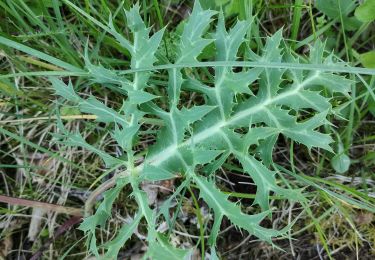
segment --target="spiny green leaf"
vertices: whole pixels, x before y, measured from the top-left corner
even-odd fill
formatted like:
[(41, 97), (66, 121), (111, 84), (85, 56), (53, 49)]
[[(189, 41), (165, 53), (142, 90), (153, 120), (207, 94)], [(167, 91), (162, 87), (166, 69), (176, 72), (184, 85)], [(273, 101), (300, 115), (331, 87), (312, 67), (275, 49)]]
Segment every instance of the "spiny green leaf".
[(119, 231), (116, 237), (112, 240), (104, 245), (105, 248), (107, 248), (107, 253), (106, 251), (104, 258), (103, 256), (103, 260), (108, 259), (117, 259), (118, 254), (120, 250), (126, 242), (132, 235), (137, 227), (143, 215), (139, 212), (131, 222), (130, 224), (124, 224)]
[(122, 86), (123, 89), (128, 89), (128, 88), (131, 83), (125, 78), (118, 76), (116, 73), (109, 69), (107, 69), (100, 65), (96, 66), (97, 65), (92, 64), (88, 57), (87, 51), (87, 47), (86, 46), (85, 62), (85, 66), (89, 73), (92, 78), (92, 81), (97, 83), (104, 84), (114, 84)]
[(141, 174), (141, 178), (152, 181), (157, 181), (169, 179), (173, 178), (175, 175), (168, 171), (151, 165), (145, 165), (142, 170)]
[(121, 163), (123, 163), (123, 161), (119, 159), (114, 157), (102, 150), (97, 148), (94, 146), (87, 143), (80, 133), (67, 133), (63, 136), (67, 139), (63, 142), (65, 145), (72, 146), (79, 146), (84, 148), (98, 155), (104, 162), (107, 168), (112, 167)]
[(256, 150), (265, 165), (268, 167), (270, 166), (273, 160), (273, 155), (274, 147), (276, 143), (278, 138), (278, 134), (274, 134), (264, 139), (259, 145)]
[(140, 104), (145, 103), (154, 99), (158, 97), (154, 95), (144, 91), (138, 90), (131, 90), (128, 92), (129, 100), (130, 102), (134, 104)]
[[(282, 105), (288, 105), (292, 108), (296, 110), (299, 110), (305, 108), (310, 108), (315, 110), (321, 112), (325, 111), (331, 108), (331, 104), (329, 103), (329, 99), (322, 96), (319, 91), (301, 90), (292, 100), (288, 97), (281, 98), (278, 103)], [(291, 88), (295, 87), (292, 84)]]
[(349, 92), (353, 83), (353, 81), (349, 80), (337, 75), (332, 74), (315, 72), (313, 76), (311, 76), (311, 79), (306, 86), (312, 86), (316, 85), (325, 87), (328, 90), (332, 92), (347, 93)]
[(149, 249), (148, 254), (151, 259), (159, 260), (173, 260), (177, 259), (186, 260), (191, 259), (192, 251), (193, 250), (185, 250), (176, 248), (170, 245), (166, 238), (163, 236), (159, 234), (158, 237), (158, 243), (152, 243)]
[(210, 182), (204, 178), (193, 174), (192, 178), (193, 178), (199, 188), (200, 192), (200, 196), (210, 207), (214, 209), (215, 215), (215, 222), (211, 234), (210, 239), (214, 245), (215, 243), (222, 219), (225, 216), (235, 225), (246, 230), (252, 234), (258, 237), (263, 240), (267, 241), (271, 243), (271, 238), (275, 236), (279, 236), (280, 232), (275, 230), (263, 228), (259, 224), (261, 221), (269, 212), (265, 211), (259, 214), (251, 215), (244, 214), (241, 210), (239, 206), (229, 201), (228, 200), (228, 196), (218, 190), (212, 182)]
[[(334, 55), (325, 53), (325, 44), (318, 39), (310, 49), (309, 56), (302, 58), (290, 52), (280, 30), (268, 38), (260, 53), (253, 53), (245, 44), (245, 37), (250, 25), (247, 21), (239, 21), (230, 29), (226, 30), (223, 15), (219, 15), (215, 33), (207, 33), (216, 12), (204, 10), (196, 0), (192, 13), (187, 22), (183, 22), (183, 30), (176, 46), (177, 54), (173, 65), (163, 65), (157, 69), (165, 68), (161, 78), (168, 77), (163, 84), (149, 86), (149, 79), (160, 74), (155, 74), (153, 66), (165, 62), (157, 54), (164, 30), (153, 33), (143, 22), (138, 4), (125, 13), (132, 39), (127, 39), (117, 32), (111, 17), (108, 28), (104, 26), (131, 55), (130, 73), (126, 78), (112, 70), (91, 64), (86, 53), (86, 69), (90, 78), (94, 83), (120, 86), (124, 95), (122, 108), (116, 111), (92, 96), (85, 100), (76, 94), (72, 86), (55, 79), (51, 80), (58, 95), (78, 105), (80, 111), (97, 115), (97, 121), (106, 123), (112, 137), (128, 158), (126, 162), (114, 157), (108, 153), (87, 143), (79, 133), (70, 133), (63, 129), (61, 137), (67, 139), (66, 145), (79, 145), (99, 155), (109, 167), (122, 163), (126, 165), (133, 196), (140, 210), (132, 223), (123, 227), (116, 238), (107, 244), (106, 256), (115, 259), (121, 247), (131, 235), (142, 218), (147, 228), (148, 256), (154, 259), (164, 258), (179, 259), (189, 257), (190, 251), (174, 247), (156, 231), (163, 215), (169, 228), (173, 228), (169, 213), (174, 201), (194, 182), (201, 198), (214, 211), (214, 220), (209, 241), (211, 251), (216, 258), (216, 241), (222, 220), (225, 216), (236, 226), (247, 231), (261, 240), (272, 243), (272, 237), (284, 235), (289, 226), (279, 231), (262, 227), (259, 223), (267, 216), (271, 216), (269, 197), (272, 192), (291, 201), (303, 201), (300, 189), (288, 189), (279, 184), (272, 159), (272, 154), (279, 136), (284, 136), (311, 149), (315, 147), (331, 151), (329, 129), (322, 127), (330, 124), (326, 118), (333, 113), (331, 100), (347, 98), (354, 82), (320, 67), (337, 65)], [(243, 213), (239, 204), (228, 201), (228, 196), (218, 189), (214, 179), (217, 170), (229, 163), (234, 159), (240, 163), (235, 167), (249, 175), (257, 188), (254, 203), (260, 206), (260, 213), (252, 215)], [(119, 185), (107, 192), (95, 215), (86, 219), (81, 228), (89, 233), (89, 247), (91, 252), (98, 256), (95, 228), (104, 225), (109, 218), (112, 204), (123, 186)], [(151, 208), (145, 191), (140, 188), (142, 181), (156, 181), (176, 178), (177, 173), (182, 183), (160, 208)], [(193, 73), (185, 66), (202, 67), (197, 58), (209, 44), (216, 53), (205, 52), (205, 59), (222, 62), (207, 72), (204, 79), (200, 77), (199, 69)], [(145, 135), (141, 123), (145, 116), (161, 120), (163, 127), (154, 127), (146, 142), (134, 142)], [(258, 68), (238, 67), (229, 66), (237, 63), (239, 53)], [(187, 103), (184, 97), (195, 91), (200, 98)], [(167, 93), (166, 97), (157, 98), (154, 93)], [(305, 71), (312, 64), (318, 69)], [(305, 117), (305, 111), (311, 112)]]
[[(119, 178), (116, 183), (115, 187), (107, 191), (103, 195), (104, 199), (100, 204), (94, 215), (88, 217), (84, 219), (79, 228), (81, 230), (88, 234), (88, 242), (90, 251), (95, 254), (98, 259), (99, 257), (99, 253), (96, 244), (96, 235), (95, 233), (96, 227), (103, 227), (110, 216), (111, 216), (112, 206), (116, 198), (117, 198), (123, 187), (129, 183), (129, 178)], [(124, 231), (119, 233), (122, 233), (126, 230), (122, 230)]]
[(75, 103), (79, 101), (80, 99), (79, 97), (74, 90), (71, 82), (70, 80), (68, 85), (67, 85), (62, 81), (56, 78), (51, 77), (49, 80), (50, 80), (54, 89), (55, 89), (56, 95), (58, 95), (66, 99), (67, 100)]
[(223, 153), (223, 151), (217, 150), (207, 150), (201, 149), (197, 148), (199, 149), (193, 149), (192, 154), (193, 152), (193, 159), (195, 164), (199, 165), (203, 165), (209, 163), (219, 156), (219, 155)]
[(193, 123), (199, 120), (200, 120), (211, 111), (216, 107), (203, 105), (201, 106), (195, 106), (189, 109), (185, 108), (184, 108), (180, 111), (178, 113), (181, 121), (183, 121), (187, 123)]
[(125, 117), (114, 110), (108, 107), (104, 104), (91, 95), (88, 99), (81, 99), (79, 103), (79, 107), (82, 112), (86, 113), (95, 114), (98, 118), (95, 120), (106, 123), (110, 123), (115, 122), (123, 125), (127, 125), (129, 124)]
[(255, 198), (254, 203), (259, 204), (263, 210), (269, 210), (269, 195), (270, 191), (273, 191), (280, 195), (282, 195), (286, 198), (296, 201), (300, 200), (301, 196), (298, 190), (283, 189), (277, 186), (275, 176), (275, 172), (270, 171), (267, 167), (260, 162), (254, 158), (245, 154), (239, 152), (235, 152), (235, 155), (241, 163), (245, 171), (251, 176), (255, 183), (257, 187), (256, 197)]
[(226, 31), (224, 17), (222, 11), (219, 16), (219, 19), (215, 36), (215, 43), (217, 51), (216, 59), (222, 61), (228, 61), (237, 59), (237, 53), (240, 46), (244, 41), (244, 37), (249, 27), (249, 23), (245, 21), (237, 21), (236, 25), (228, 32)]
[[(215, 99), (210, 102), (218, 105), (220, 115), (223, 119), (229, 116), (232, 111), (233, 105), (233, 98), (235, 94), (242, 93), (253, 94), (249, 87), (249, 85), (257, 79), (262, 69), (257, 68), (237, 73), (234, 73), (230, 67), (219, 67), (215, 69), (215, 87), (213, 96), (209, 97)], [(239, 47), (244, 41), (244, 37), (249, 26), (248, 22), (238, 21), (234, 27), (228, 33), (225, 27), (223, 14), (220, 13), (216, 34), (215, 44), (217, 51), (216, 59), (220, 61), (232, 61), (236, 60)]]
[(206, 46), (213, 41), (210, 39), (206, 39), (202, 38), (203, 33), (210, 23), (211, 21), (211, 17), (217, 12), (208, 10), (203, 10), (199, 2), (200, 1), (195, 1), (193, 10), (187, 22), (184, 27), (184, 30), (182, 34), (180, 43), (178, 47), (178, 57), (175, 63), (186, 63), (195, 62), (198, 56)]

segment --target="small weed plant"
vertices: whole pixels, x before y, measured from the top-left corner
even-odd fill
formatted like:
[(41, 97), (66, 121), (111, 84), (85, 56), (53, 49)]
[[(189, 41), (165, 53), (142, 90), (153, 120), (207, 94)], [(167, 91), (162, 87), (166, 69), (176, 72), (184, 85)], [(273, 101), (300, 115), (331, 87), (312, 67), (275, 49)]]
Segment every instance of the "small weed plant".
[[(187, 190), (196, 190), (201, 202), (206, 204), (212, 213), (212, 218), (200, 229), (209, 228), (211, 233), (205, 242), (211, 259), (218, 259), (216, 243), (223, 219), (229, 220), (236, 228), (245, 230), (260, 240), (273, 244), (273, 238), (287, 235), (293, 222), (280, 230), (265, 227), (263, 220), (271, 216), (273, 210), (269, 203), (271, 194), (298, 203), (305, 203), (303, 189), (290, 186), (280, 170), (275, 164), (272, 157), (276, 142), (282, 136), (305, 147), (309, 150), (318, 148), (332, 152), (331, 124), (328, 118), (339, 115), (333, 106), (348, 97), (353, 81), (336, 73), (341, 72), (351, 72), (349, 67), (337, 63), (334, 56), (324, 51), (324, 43), (318, 40), (309, 48), (309, 55), (300, 56), (292, 52), (284, 41), (281, 30), (267, 38), (260, 54), (253, 52), (246, 37), (251, 28), (251, 21), (237, 21), (232, 28), (227, 29), (222, 14), (211, 10), (203, 10), (197, 0), (191, 15), (181, 23), (178, 40), (171, 43), (163, 41), (164, 29), (151, 34), (151, 28), (147, 27), (139, 14), (140, 8), (136, 5), (126, 12), (127, 25), (131, 33), (129, 37), (124, 37), (110, 21), (105, 28), (131, 56), (131, 68), (125, 71), (110, 70), (90, 60), (87, 47), (85, 57), (86, 70), (92, 83), (110, 87), (123, 95), (122, 107), (118, 109), (108, 106), (92, 95), (84, 98), (75, 91), (72, 83), (55, 77), (49, 77), (57, 95), (62, 97), (72, 105), (77, 105), (82, 113), (95, 114), (97, 123), (105, 126), (121, 151), (116, 155), (107, 148), (100, 149), (90, 143), (78, 132), (66, 130), (61, 120), (57, 139), (71, 146), (80, 146), (96, 154), (102, 159), (108, 169), (124, 169), (99, 187), (93, 194), (101, 194), (103, 198), (93, 214), (91, 209), (96, 197), (92, 195), (86, 205), (86, 217), (79, 228), (87, 234), (89, 251), (100, 259), (116, 259), (120, 249), (124, 246), (141, 224), (147, 227), (145, 237), (148, 247), (145, 257), (153, 259), (186, 259), (192, 256), (194, 248), (179, 248), (171, 243), (169, 235), (159, 229), (160, 223), (166, 223), (169, 229), (173, 229), (176, 212), (171, 213), (177, 199)], [(223, 164), (231, 164), (250, 176), (256, 187), (256, 192), (251, 211), (228, 199), (229, 195), (221, 190), (217, 183), (216, 174)], [(97, 231), (110, 221), (113, 204), (125, 187), (132, 190), (130, 197), (138, 204), (137, 211), (129, 222), (124, 224), (114, 237), (104, 244), (97, 240)], [(142, 183), (167, 180), (176, 179), (176, 187), (171, 195), (158, 206), (150, 205), (147, 194), (142, 188)], [(149, 82), (161, 76), (168, 77), (166, 86)], [(152, 139), (147, 146), (140, 146), (139, 141), (146, 136)], [(192, 102), (186, 102), (186, 97), (193, 94), (197, 98)], [(163, 59), (166, 46), (169, 53), (169, 62)], [(215, 32), (207, 31), (213, 23)], [(192, 68), (198, 69), (201, 73), (193, 73)], [(201, 240), (203, 255), (205, 244)], [(145, 129), (154, 129), (149, 134)]]

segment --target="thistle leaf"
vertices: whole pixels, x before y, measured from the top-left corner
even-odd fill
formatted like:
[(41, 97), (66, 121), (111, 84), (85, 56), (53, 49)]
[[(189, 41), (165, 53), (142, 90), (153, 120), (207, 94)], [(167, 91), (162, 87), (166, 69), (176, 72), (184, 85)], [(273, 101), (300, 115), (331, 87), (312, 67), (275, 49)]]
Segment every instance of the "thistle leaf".
[(117, 237), (112, 240), (103, 246), (108, 249), (103, 259), (117, 259), (118, 254), (120, 250), (126, 242), (132, 235), (137, 227), (143, 215), (139, 212), (131, 222), (130, 224), (124, 224), (119, 231)]
[[(100, 204), (94, 215), (88, 217), (84, 219), (79, 228), (81, 230), (88, 234), (88, 242), (89, 250), (94, 253), (97, 258), (99, 258), (99, 253), (96, 244), (96, 238), (95, 231), (97, 227), (103, 227), (108, 219), (111, 215), (112, 206), (116, 198), (117, 198), (123, 187), (129, 183), (129, 178), (118, 178), (115, 187), (107, 191), (103, 195), (104, 199)], [(124, 230), (121, 232), (119, 233), (124, 233)], [(112, 255), (115, 252), (111, 252)]]
[[(92, 96), (86, 99), (79, 97), (74, 90), (71, 83), (67, 85), (59, 79), (50, 78), (56, 94), (77, 105), (81, 112), (95, 114), (99, 122), (106, 123), (112, 138), (128, 158), (126, 162), (115, 157), (106, 149), (99, 149), (85, 141), (81, 134), (67, 132), (60, 121), (61, 138), (66, 138), (66, 145), (77, 145), (95, 153), (102, 158), (107, 167), (123, 164), (127, 167), (127, 177), (106, 193), (95, 214), (85, 219), (80, 228), (89, 235), (88, 244), (90, 251), (98, 257), (97, 241), (95, 235), (96, 228), (104, 226), (109, 219), (113, 203), (125, 185), (129, 183), (139, 210), (132, 222), (123, 226), (115, 239), (104, 245), (106, 258), (115, 258), (122, 246), (131, 236), (140, 222), (144, 221), (147, 229), (146, 240), (149, 248), (145, 256), (154, 259), (183, 259), (191, 256), (191, 250), (176, 248), (169, 243), (169, 238), (160, 234), (157, 228), (163, 216), (169, 228), (173, 228), (170, 212), (174, 202), (193, 182), (199, 191), (200, 197), (210, 208), (214, 214), (209, 243), (213, 259), (217, 259), (216, 242), (222, 221), (224, 217), (240, 228), (261, 240), (272, 244), (272, 237), (284, 236), (290, 225), (281, 230), (267, 229), (260, 224), (265, 217), (272, 216), (269, 201), (272, 193), (291, 201), (303, 201), (302, 189), (292, 189), (279, 184), (272, 156), (280, 135), (311, 149), (318, 148), (332, 152), (329, 128), (322, 127), (330, 124), (326, 118), (333, 113), (333, 99), (347, 97), (353, 82), (340, 75), (318, 69), (320, 65), (336, 66), (333, 55), (326, 55), (324, 43), (318, 40), (310, 48), (310, 55), (303, 59), (291, 53), (284, 42), (281, 29), (267, 39), (263, 49), (257, 54), (246, 48), (245, 34), (251, 29), (248, 21), (237, 21), (231, 29), (226, 29), (223, 13), (219, 14), (215, 33), (207, 33), (217, 12), (202, 9), (199, 1), (195, 1), (193, 10), (188, 20), (183, 23), (183, 31), (176, 47), (177, 53), (174, 63), (155, 68), (154, 64), (162, 64), (163, 60), (157, 54), (164, 30), (152, 33), (142, 20), (138, 3), (126, 13), (127, 25), (132, 37), (128, 40), (117, 31), (110, 17), (108, 30), (122, 46), (129, 51), (131, 58), (130, 66), (133, 73), (125, 77), (109, 69), (91, 63), (86, 52), (86, 67), (90, 79), (97, 84), (121, 86), (124, 95), (122, 108), (117, 111)], [(220, 189), (214, 178), (227, 163), (234, 164), (241, 172), (249, 176), (257, 188), (253, 205), (254, 214), (243, 212), (240, 203), (232, 203)], [(156, 181), (173, 179), (177, 176), (182, 179), (181, 184), (160, 207), (151, 208), (145, 191), (140, 188), (143, 181)], [(214, 66), (202, 78), (199, 69), (191, 73), (191, 67), (201, 67), (203, 63), (198, 62), (198, 58), (208, 45), (216, 50), (215, 55), (205, 51), (205, 56)], [(151, 134), (146, 134), (147, 142), (136, 142), (146, 135), (140, 122), (147, 118), (162, 120), (162, 127), (153, 126)], [(258, 64), (257, 68), (233, 67), (239, 56), (249, 58), (254, 64)], [(149, 80), (161, 74), (169, 78), (162, 84), (149, 86)], [(307, 72), (296, 67), (302, 66), (305, 61), (317, 66), (317, 70)], [(186, 102), (185, 96), (193, 92), (200, 98)], [(158, 97), (154, 93), (163, 93), (167, 93), (165, 97)], [(294, 66), (281, 66), (286, 62)]]
[(246, 230), (252, 234), (265, 241), (270, 242), (272, 237), (280, 235), (279, 231), (272, 230), (261, 227), (259, 224), (261, 221), (269, 212), (265, 211), (259, 214), (251, 215), (244, 214), (241, 210), (237, 205), (233, 203), (228, 201), (228, 196), (219, 191), (212, 182), (207, 181), (205, 178), (193, 175), (192, 179), (193, 178), (199, 188), (200, 192), (200, 197), (214, 210), (215, 214), (215, 219), (214, 225), (211, 232), (210, 240), (213, 245), (217, 237), (222, 219), (225, 216), (235, 225)]
[(145, 165), (143, 169), (140, 177), (150, 181), (157, 181), (170, 179), (174, 177), (174, 174), (166, 170), (150, 165)]
[(67, 100), (75, 103), (79, 101), (80, 99), (79, 97), (74, 90), (71, 82), (70, 80), (68, 85), (67, 85), (62, 81), (56, 78), (51, 77), (49, 80), (51, 81), (52, 85), (55, 90), (56, 95), (58, 95), (66, 99)]
[(159, 243), (153, 243), (150, 247), (148, 253), (149, 257), (152, 259), (159, 259), (172, 260), (179, 259), (184, 260), (191, 259), (192, 251), (193, 250), (187, 250), (179, 249), (174, 247), (169, 244), (166, 238), (159, 234), (158, 239)]
[(203, 33), (210, 23), (213, 15), (216, 14), (216, 11), (207, 10), (203, 10), (199, 2), (200, 1), (195, 1), (193, 10), (188, 20), (185, 25), (184, 30), (182, 34), (180, 43), (178, 47), (178, 57), (175, 63), (192, 63), (196, 62), (198, 57), (206, 46), (213, 41), (210, 39), (206, 39), (202, 38)]

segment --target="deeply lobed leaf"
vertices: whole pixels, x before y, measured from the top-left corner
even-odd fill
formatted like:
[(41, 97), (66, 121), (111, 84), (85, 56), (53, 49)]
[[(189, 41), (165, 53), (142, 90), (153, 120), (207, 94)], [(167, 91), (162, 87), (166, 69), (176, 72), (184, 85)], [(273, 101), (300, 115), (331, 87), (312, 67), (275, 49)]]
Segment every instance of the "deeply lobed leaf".
[[(156, 95), (147, 90), (154, 63), (158, 61), (156, 53), (163, 34), (163, 30), (150, 35), (151, 29), (147, 28), (141, 18), (138, 4), (126, 12), (127, 24), (133, 36), (133, 41), (124, 38), (115, 28), (111, 20), (109, 26), (117, 41), (132, 54), (131, 69), (148, 68), (134, 72), (131, 81), (109, 70), (92, 64), (86, 56), (87, 69), (93, 81), (102, 84), (112, 84), (125, 91), (123, 106), (118, 112), (93, 97), (84, 99), (74, 92), (72, 84), (66, 84), (56, 79), (50, 79), (57, 94), (78, 106), (82, 112), (95, 114), (98, 121), (107, 124), (115, 141), (127, 156), (126, 163), (88, 144), (81, 135), (63, 132), (69, 141), (68, 145), (79, 145), (99, 155), (108, 167), (122, 163), (127, 166), (127, 179), (119, 178), (115, 187), (104, 194), (104, 199), (93, 216), (87, 217), (80, 228), (90, 235), (90, 251), (98, 256), (95, 237), (95, 229), (104, 225), (110, 216), (111, 206), (124, 185), (130, 185), (139, 209), (132, 223), (123, 225), (116, 238), (105, 244), (107, 258), (116, 258), (122, 244), (126, 243), (141, 220), (145, 221), (148, 229), (147, 240), (149, 247), (147, 255), (154, 259), (160, 259), (162, 255), (179, 258), (187, 258), (190, 254), (189, 250), (175, 248), (156, 230), (162, 215), (168, 220), (171, 203), (184, 188), (194, 182), (199, 190), (200, 198), (214, 211), (214, 221), (209, 242), (214, 258), (216, 241), (222, 219), (226, 216), (234, 225), (271, 244), (273, 237), (283, 235), (286, 229), (280, 231), (266, 228), (259, 223), (270, 214), (269, 197), (271, 192), (293, 201), (302, 200), (301, 190), (286, 189), (278, 185), (275, 172), (271, 167), (273, 150), (278, 137), (282, 135), (304, 145), (309, 149), (316, 147), (331, 151), (330, 143), (333, 141), (329, 134), (320, 132), (320, 127), (328, 123), (326, 116), (332, 113), (330, 100), (339, 94), (347, 96), (352, 82), (341, 76), (317, 70), (309, 73), (299, 70), (272, 68), (235, 68), (228, 66), (218, 66), (214, 68), (213, 87), (204, 84), (203, 80), (189, 76), (185, 71), (184, 64), (194, 65), (202, 51), (213, 42), (216, 50), (215, 61), (228, 62), (237, 61), (240, 47), (246, 52), (244, 56), (263, 63), (286, 62), (300, 63), (299, 59), (290, 54), (284, 45), (281, 31), (268, 38), (262, 53), (256, 54), (245, 47), (246, 35), (250, 25), (244, 21), (238, 21), (234, 27), (227, 32), (222, 14), (219, 15), (216, 31), (210, 39), (205, 32), (211, 24), (215, 11), (203, 10), (197, 0), (191, 15), (186, 23), (177, 46), (177, 55), (173, 65), (168, 69), (167, 102), (160, 101)], [(219, 189), (215, 181), (215, 173), (230, 156), (237, 160), (244, 173), (249, 175), (257, 188), (254, 204), (260, 206), (261, 212), (253, 215), (244, 213), (239, 205), (228, 200), (228, 196)], [(174, 178), (177, 174), (184, 179), (183, 183), (159, 210), (150, 208), (145, 192), (139, 188), (142, 181), (156, 181)], [(139, 133), (141, 120), (151, 116), (163, 120), (163, 126), (159, 130), (154, 144), (147, 148), (147, 156), (142, 164), (137, 165), (134, 158), (137, 154), (133, 141)], [(309, 62), (316, 64), (333, 64), (332, 56), (324, 57), (324, 44), (318, 41), (311, 49)], [(181, 97), (181, 91), (200, 93), (204, 98), (205, 104), (186, 107)], [(302, 119), (299, 114), (308, 109), (310, 117)]]

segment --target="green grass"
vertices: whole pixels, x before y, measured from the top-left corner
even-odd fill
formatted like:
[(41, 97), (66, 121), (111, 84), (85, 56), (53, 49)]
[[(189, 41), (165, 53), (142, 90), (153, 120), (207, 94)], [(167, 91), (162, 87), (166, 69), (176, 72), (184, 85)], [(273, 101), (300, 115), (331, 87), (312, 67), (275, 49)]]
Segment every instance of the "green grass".
[[(92, 93), (113, 108), (120, 108), (122, 100), (116, 89), (106, 88), (87, 79), (88, 74), (85, 68), (84, 53), (87, 43), (91, 62), (118, 72), (130, 79), (133, 74), (144, 70), (129, 69), (129, 52), (115, 40), (107, 24), (111, 13), (117, 31), (126, 37), (130, 37), (122, 7), (129, 9), (134, 3), (130, 1), (55, 1), (0, 0), (0, 163), (0, 194), (81, 208), (89, 192), (123, 169), (106, 169), (99, 158), (87, 150), (56, 143), (54, 134), (61, 132), (56, 126), (56, 111), (63, 105), (62, 116), (76, 118), (62, 120), (69, 130), (78, 130), (98, 147), (111, 147), (110, 151), (117, 151), (113, 143), (109, 143), (108, 126), (95, 124), (92, 119), (80, 119), (81, 113), (56, 96), (47, 77), (54, 76), (74, 79), (74, 88), (84, 97)], [(246, 232), (239, 232), (225, 219), (218, 240), (218, 255), (233, 249), (228, 256), (257, 258), (301, 256), (305, 258), (322, 257), (335, 259), (351, 255), (372, 258), (374, 254), (374, 222), (360, 220), (364, 214), (374, 215), (374, 162), (375, 132), (374, 117), (368, 105), (375, 100), (375, 70), (362, 67), (358, 55), (373, 49), (374, 40), (373, 23), (364, 23), (356, 30), (351, 31), (346, 28), (343, 14), (333, 19), (326, 16), (323, 25), (317, 19), (323, 15), (314, 5), (314, 1), (289, 0), (280, 5), (277, 1), (257, 1), (251, 5), (246, 1), (240, 1), (240, 18), (254, 21), (247, 44), (255, 53), (259, 53), (266, 37), (283, 28), (286, 45), (294, 52), (305, 57), (307, 44), (312, 44), (316, 38), (327, 39), (327, 47), (339, 58), (347, 61), (350, 66), (320, 66), (305, 64), (296, 68), (311, 71), (318, 69), (352, 75), (353, 85), (349, 98), (335, 101), (336, 115), (329, 117), (334, 126), (327, 126), (326, 131), (334, 130), (344, 144), (344, 151), (351, 159), (351, 166), (346, 173), (336, 173), (331, 166), (332, 154), (321, 150), (308, 151), (297, 143), (286, 139), (279, 140), (274, 151), (275, 169), (278, 169), (278, 185), (290, 188), (304, 187), (305, 203), (292, 204), (276, 194), (270, 195), (270, 204), (277, 209), (265, 225), (281, 228), (296, 220), (290, 233), (294, 239), (277, 239), (273, 241), (285, 251), (278, 250), (255, 240), (254, 235), (248, 238), (252, 243), (235, 246), (250, 235)], [(174, 54), (172, 46), (175, 27), (192, 8), (192, 1), (140, 1), (142, 18), (155, 30), (167, 27), (163, 41), (165, 65), (156, 66), (159, 73), (151, 79), (150, 84), (164, 86), (168, 85), (165, 69), (191, 67), (186, 73), (202, 77), (207, 83), (212, 84), (211, 72), (204, 68), (224, 66), (221, 62), (205, 61), (193, 64), (168, 65)], [(208, 207), (198, 195), (198, 187), (192, 186), (187, 191), (176, 192), (177, 204), (174, 208), (173, 229), (166, 232), (178, 247), (183, 244), (195, 247), (198, 255), (203, 257), (210, 253), (208, 236), (212, 230), (208, 214)], [(13, 240), (11, 258), (23, 253), (29, 259), (49, 238), (40, 236), (29, 249), (25, 244), (33, 209), (0, 203), (0, 209), (6, 213), (0, 217), (1, 241)], [(250, 204), (255, 195), (250, 189), (237, 191), (238, 182), (252, 182), (234, 177), (243, 174), (243, 170), (231, 161), (217, 170), (219, 188), (230, 196), (230, 201), (243, 203), (243, 210), (252, 215), (257, 212)], [(50, 249), (43, 252), (43, 258), (53, 258), (64, 255), (68, 259), (82, 259), (87, 253), (84, 234), (75, 227), (53, 243)], [(96, 232), (99, 241), (108, 241), (121, 226), (125, 218), (137, 213), (137, 202), (132, 198), (128, 203), (117, 200), (112, 211), (111, 223)], [(149, 140), (162, 123), (150, 117), (144, 126), (140, 147), (147, 147)], [(125, 258), (129, 252), (142, 253), (136, 243), (145, 232), (146, 222), (141, 222), (138, 238), (135, 234), (121, 251)], [(67, 216), (59, 214), (55, 220), (44, 220), (38, 229), (49, 228), (49, 235), (67, 220)], [(181, 180), (177, 179), (172, 184), (160, 183), (159, 196), (164, 199), (174, 193), (161, 193), (162, 188), (171, 188), (175, 193)], [(229, 65), (244, 67), (265, 67), (264, 63), (235, 61)], [(201, 96), (183, 94), (185, 104), (199, 104)], [(228, 27), (235, 24), (238, 14), (226, 12), (226, 23)], [(274, 65), (285, 68), (296, 67), (292, 62)], [(131, 191), (125, 188), (120, 198), (126, 200)], [(156, 95), (167, 96), (161, 87)], [(340, 119), (339, 112), (346, 116), (346, 120)], [(30, 120), (36, 117), (45, 118), (40, 120)]]

